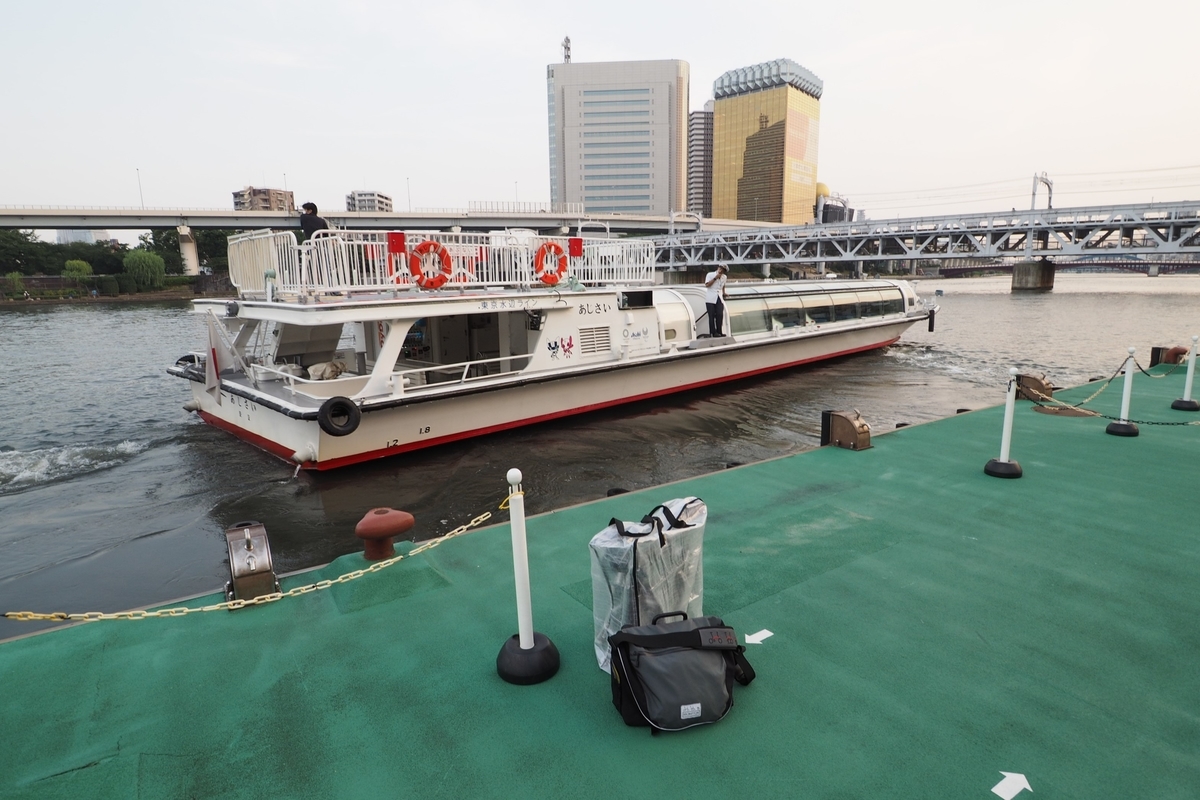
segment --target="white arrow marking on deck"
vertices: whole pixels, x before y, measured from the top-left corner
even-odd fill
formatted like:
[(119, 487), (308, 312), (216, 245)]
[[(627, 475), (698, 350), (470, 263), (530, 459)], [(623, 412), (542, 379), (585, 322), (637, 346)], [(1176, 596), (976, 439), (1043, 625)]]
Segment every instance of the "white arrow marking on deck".
[(1004, 777), (991, 791), (1005, 800), (1011, 800), (1023, 790), (1033, 791), (1024, 774), (1012, 773), (1001, 771), (1001, 773)]
[(747, 644), (760, 644), (765, 639), (773, 635), (771, 631), (764, 629), (756, 633), (752, 634), (746, 634), (745, 639)]

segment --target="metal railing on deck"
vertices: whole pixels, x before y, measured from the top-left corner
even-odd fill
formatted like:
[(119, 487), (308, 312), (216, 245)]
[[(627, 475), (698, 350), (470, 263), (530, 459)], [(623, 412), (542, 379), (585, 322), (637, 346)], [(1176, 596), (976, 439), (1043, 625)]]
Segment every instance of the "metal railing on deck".
[(266, 274), (268, 270), (274, 271), (277, 278), (288, 272), (295, 272), (298, 262), (298, 250), (295, 235), (291, 231), (279, 232), (264, 229), (228, 237), (228, 257), (230, 281), (238, 290), (240, 295), (265, 292)]
[[(274, 270), (276, 289), (281, 293), (378, 291), (382, 288), (411, 287), (418, 284), (418, 274), (429, 284), (432, 276), (437, 285), (424, 288), (463, 288), (475, 286), (545, 286), (536, 266), (541, 253), (542, 273), (551, 272), (558, 278), (557, 285), (651, 284), (654, 276), (654, 248), (652, 242), (580, 238), (576, 256), (571, 256), (571, 240), (565, 237), (539, 237), (521, 233), (446, 233), (367, 231), (322, 230), (300, 246), (291, 232), (257, 231), (229, 238), (230, 279), (242, 295), (265, 293), (265, 271)], [(564, 273), (557, 275), (560, 254), (567, 261)]]

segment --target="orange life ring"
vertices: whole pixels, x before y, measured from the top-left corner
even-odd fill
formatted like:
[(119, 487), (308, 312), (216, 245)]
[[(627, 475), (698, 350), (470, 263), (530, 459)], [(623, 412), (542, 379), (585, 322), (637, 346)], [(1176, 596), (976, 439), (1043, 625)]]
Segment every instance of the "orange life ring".
[[(408, 265), (410, 273), (419, 287), (429, 289), (437, 289), (444, 285), (449, 279), (453, 273), (451, 257), (447, 249), (439, 242), (428, 240), (417, 244), (410, 252)], [(423, 255), (434, 254), (438, 258), (441, 268), (438, 272), (426, 273), (423, 267)]]
[[(560, 245), (552, 241), (547, 241), (540, 246), (535, 257), (535, 273), (539, 280), (546, 285), (553, 286), (557, 284), (567, 271), (567, 255)], [(547, 269), (547, 255), (552, 259), (557, 259), (556, 269)]]

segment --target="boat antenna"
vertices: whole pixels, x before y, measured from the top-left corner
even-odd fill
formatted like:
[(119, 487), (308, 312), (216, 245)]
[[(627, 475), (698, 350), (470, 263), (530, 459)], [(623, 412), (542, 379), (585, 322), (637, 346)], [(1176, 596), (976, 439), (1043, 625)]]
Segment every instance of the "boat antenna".
[(569, 36), (566, 36), (561, 44), (563, 51), (563, 63), (571, 63), (571, 45)]

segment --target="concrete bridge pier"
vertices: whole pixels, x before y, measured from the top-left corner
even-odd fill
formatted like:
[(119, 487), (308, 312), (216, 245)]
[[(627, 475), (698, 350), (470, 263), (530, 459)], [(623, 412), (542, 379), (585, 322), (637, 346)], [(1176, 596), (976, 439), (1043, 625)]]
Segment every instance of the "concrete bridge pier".
[(1044, 257), (1034, 261), (1026, 261), (1015, 264), (1013, 268), (1011, 287), (1011, 291), (1045, 292), (1053, 290), (1055, 274), (1054, 264)]
[(183, 225), (177, 227), (181, 254), (184, 268), (184, 275), (200, 275), (198, 252), (196, 243), (189, 226)]

